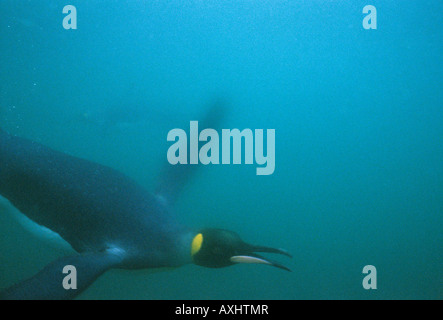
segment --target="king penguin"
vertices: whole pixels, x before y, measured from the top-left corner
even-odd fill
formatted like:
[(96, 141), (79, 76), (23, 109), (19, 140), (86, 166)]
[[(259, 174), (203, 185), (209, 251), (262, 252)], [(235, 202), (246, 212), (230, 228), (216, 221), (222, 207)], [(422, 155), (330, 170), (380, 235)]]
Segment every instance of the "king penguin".
[[(77, 254), (59, 258), (48, 265), (32, 277), (9, 287), (0, 292), (0, 299), (72, 299), (82, 292), (102, 274), (111, 268), (134, 269), (177, 267), (190, 263), (211, 268), (220, 268), (239, 263), (260, 263), (288, 270), (285, 266), (260, 256), (257, 252), (275, 253), (290, 256), (285, 250), (249, 244), (241, 240), (238, 234), (228, 230), (213, 228), (197, 230), (180, 225), (171, 213), (173, 206), (185, 179), (189, 174), (186, 170), (181, 173), (172, 166), (161, 175), (156, 192), (151, 193), (122, 173), (109, 167), (57, 151), (31, 140), (12, 135), (0, 129), (0, 194), (21, 212), (34, 222), (55, 232), (71, 245)], [(77, 273), (77, 289), (66, 290), (63, 285), (63, 268), (68, 265), (75, 266)]]

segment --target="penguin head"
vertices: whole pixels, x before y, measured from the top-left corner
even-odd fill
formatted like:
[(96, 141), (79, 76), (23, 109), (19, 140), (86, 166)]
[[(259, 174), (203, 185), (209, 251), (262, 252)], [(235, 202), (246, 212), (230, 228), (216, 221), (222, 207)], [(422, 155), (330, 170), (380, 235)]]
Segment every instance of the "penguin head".
[(239, 263), (246, 263), (265, 264), (280, 268), (289, 271), (290, 269), (276, 262), (274, 262), (259, 255), (255, 252), (265, 252), (282, 254), (291, 257), (289, 253), (282, 249), (251, 245), (243, 241), (237, 233), (228, 230), (211, 228), (207, 228), (200, 231), (193, 239), (191, 246), (191, 255), (194, 263), (201, 266), (212, 268), (218, 268), (225, 267)]

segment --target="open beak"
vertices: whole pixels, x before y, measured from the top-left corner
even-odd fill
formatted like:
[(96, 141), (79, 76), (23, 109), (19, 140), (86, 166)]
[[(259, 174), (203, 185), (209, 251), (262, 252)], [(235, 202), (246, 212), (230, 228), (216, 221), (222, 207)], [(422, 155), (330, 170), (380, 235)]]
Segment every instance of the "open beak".
[(290, 269), (276, 262), (263, 257), (254, 252), (260, 252), (273, 253), (285, 255), (292, 258), (292, 257), (286, 250), (282, 249), (272, 248), (260, 246), (255, 246), (249, 245), (249, 251), (247, 255), (237, 255), (230, 257), (230, 261), (234, 263), (243, 263), (260, 264), (264, 264), (276, 267), (287, 271), (291, 271)]

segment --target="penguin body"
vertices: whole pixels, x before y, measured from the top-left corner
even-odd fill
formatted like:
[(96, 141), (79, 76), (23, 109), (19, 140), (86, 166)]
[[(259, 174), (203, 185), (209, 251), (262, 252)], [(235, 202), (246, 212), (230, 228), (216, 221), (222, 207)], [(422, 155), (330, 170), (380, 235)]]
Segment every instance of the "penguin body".
[(116, 256), (112, 267), (128, 269), (175, 267), (190, 262), (190, 244), (192, 240), (191, 231), (176, 222), (165, 203), (158, 197), (148, 192), (132, 180), (114, 169), (56, 151), (33, 141), (13, 136), (0, 130), (0, 194), (7, 199), (20, 211), (33, 221), (57, 233), (72, 246), (74, 250), (82, 254), (99, 253)]
[[(174, 268), (191, 262), (205, 267), (218, 268), (240, 263), (262, 263), (289, 270), (282, 265), (265, 259), (253, 252), (268, 252), (289, 255), (285, 250), (246, 244), (233, 232), (217, 229), (208, 229), (199, 233), (181, 225), (174, 219), (170, 209), (176, 197), (194, 167), (190, 166), (181, 171), (170, 165), (160, 179), (156, 193), (151, 194), (127, 176), (109, 167), (57, 151), (36, 142), (8, 134), (0, 129), (0, 194), (29, 219), (59, 235), (79, 254), (60, 258), (48, 265), (34, 276), (0, 292), (0, 299), (69, 299), (77, 296), (106, 271), (112, 268), (133, 269), (162, 268)], [(66, 290), (63, 286), (63, 268), (68, 265), (76, 266), (78, 278), (77, 290)]]
[(129, 178), (117, 171), (108, 167), (56, 151), (35, 142), (13, 136), (3, 132), (0, 136), (0, 193), (5, 197), (18, 209), (35, 222), (56, 232), (78, 252), (96, 252), (111, 249), (118, 249), (124, 258), (121, 266), (127, 268), (138, 268), (172, 266), (183, 264), (180, 258), (181, 240), (189, 231), (177, 224), (164, 203)]

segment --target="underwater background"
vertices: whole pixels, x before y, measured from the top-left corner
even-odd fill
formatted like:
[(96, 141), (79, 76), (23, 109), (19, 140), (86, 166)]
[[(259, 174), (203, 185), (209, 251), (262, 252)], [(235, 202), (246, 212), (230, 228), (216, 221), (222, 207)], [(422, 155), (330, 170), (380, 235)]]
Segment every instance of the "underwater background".
[[(152, 1), (23, 1), (1, 0), (0, 7), (0, 127), (14, 134), (33, 139), (53, 148), (116, 168), (152, 190), (161, 168), (167, 164), (167, 132), (174, 128), (189, 129), (189, 120), (197, 120), (213, 102), (221, 100), (227, 108), (219, 128), (276, 129), (275, 174), (257, 177), (255, 165), (209, 165), (199, 170), (185, 189), (175, 209), (179, 221), (196, 228), (210, 226), (234, 230), (247, 242), (288, 249), (294, 258), (267, 255), (292, 269), (292, 273), (262, 265), (238, 265), (216, 270), (190, 265), (164, 272), (111, 270), (105, 274), (78, 298), (83, 299), (441, 299), (443, 291), (443, 62), (443, 1), (221, 1)], [(53, 260), (71, 252), (29, 232), (12, 217), (18, 213), (3, 199), (0, 203), (0, 289), (31, 276)], [(377, 290), (364, 290), (362, 285), (364, 265), (374, 265), (377, 270)], [(62, 25), (64, 5), (74, 5), (77, 10), (77, 30), (65, 30)], [(369, 4), (377, 8), (377, 30), (364, 30), (362, 8)]]

